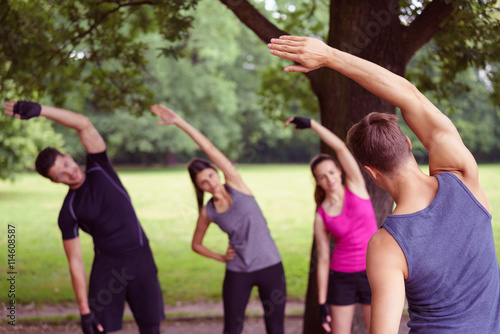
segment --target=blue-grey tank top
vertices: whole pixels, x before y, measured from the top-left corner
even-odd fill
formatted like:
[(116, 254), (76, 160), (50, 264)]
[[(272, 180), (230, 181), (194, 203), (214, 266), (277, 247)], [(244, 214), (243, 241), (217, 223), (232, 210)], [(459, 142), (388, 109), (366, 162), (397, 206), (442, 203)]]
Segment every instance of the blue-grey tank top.
[(388, 216), (383, 226), (396, 240), (404, 253), (408, 266), (408, 278), (405, 282), (406, 295), (408, 303), (410, 333), (465, 333), (469, 334), (476, 333), (487, 334), (500, 333), (500, 271), (496, 254), (490, 215), (469, 190), (456, 176), (450, 173), (445, 173), (436, 176), (439, 182), (439, 188), (435, 198), (427, 208), (411, 214)]
[(207, 214), (211, 221), (218, 225), (222, 231), (228, 234), (229, 238), (229, 243), (236, 249), (236, 257), (226, 263), (226, 269), (237, 272), (251, 272), (271, 266), (281, 262), (281, 258), (274, 241), (271, 236), (265, 219), (254, 197), (250, 195), (243, 194), (235, 189), (225, 185), (225, 187), (232, 199), (232, 204), (224, 213), (218, 213), (215, 209), (212, 198), (206, 205)]

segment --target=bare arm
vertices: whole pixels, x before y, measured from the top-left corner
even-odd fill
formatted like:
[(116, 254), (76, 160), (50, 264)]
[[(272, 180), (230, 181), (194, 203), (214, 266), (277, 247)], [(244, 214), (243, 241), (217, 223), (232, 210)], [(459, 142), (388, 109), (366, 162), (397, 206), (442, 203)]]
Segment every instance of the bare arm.
[(206, 207), (203, 207), (200, 213), (195, 230), (192, 241), (192, 249), (197, 253), (203, 256), (214, 259), (221, 262), (226, 262), (234, 258), (235, 254), (234, 248), (230, 244), (225, 255), (213, 251), (202, 244), (203, 240), (209, 225), (211, 221), (208, 217), (206, 210)]
[(68, 110), (46, 106), (42, 106), (41, 116), (44, 116), (66, 127), (76, 130), (79, 136), (81, 142), (87, 153), (98, 153), (102, 152), (106, 149), (106, 145), (103, 139), (87, 116)]
[(82, 316), (82, 328), (85, 332), (92, 329), (88, 327), (97, 326), (93, 328), (96, 329), (100, 332), (104, 331), (102, 325), (98, 323), (98, 320), (91, 315), (89, 320), (84, 320), (83, 315), (89, 315), (91, 312), (88, 301), (85, 272), (82, 259), (82, 254), (80, 242), (78, 237), (67, 240), (63, 240), (63, 245), (68, 261), (72, 283), (73, 289), (78, 303), (79, 311)]
[(151, 109), (153, 113), (162, 118), (163, 122), (158, 122), (157, 125), (163, 125), (174, 124), (191, 137), (195, 142), (204, 152), (207, 156), (223, 173), (227, 184), (232, 187), (244, 193), (249, 194), (251, 193), (248, 187), (244, 183), (240, 175), (229, 159), (219, 150), (199, 131), (179, 116), (172, 110), (162, 105), (153, 105)]
[(80, 314), (86, 314), (90, 313), (88, 301), (86, 279), (85, 272), (83, 264), (82, 256), (82, 252), (80, 242), (78, 237), (71, 239), (67, 240), (63, 240), (63, 244), (64, 248), (68, 261), (72, 283), (73, 288), (77, 301), (79, 308)]
[[(81, 114), (68, 110), (42, 105), (40, 115), (56, 122), (66, 127), (73, 129), (77, 131), (81, 142), (87, 153), (98, 153), (103, 152), (106, 148), (106, 144), (101, 136), (94, 127), (89, 118)], [(4, 108), (4, 113), (11, 116), (19, 117), (19, 115), (14, 115), (14, 105), (18, 102), (15, 100), (11, 100), (5, 103)]]
[[(317, 253), (317, 272), (318, 294), (318, 302), (320, 305), (326, 303), (329, 277), (330, 257), (330, 241), (329, 236), (323, 221), (320, 215), (316, 213), (314, 224), (314, 231)], [(330, 332), (330, 328), (329, 323), (324, 323), (323, 326), (327, 332)], [(331, 318), (327, 320), (331, 322)]]
[(329, 67), (349, 77), (377, 96), (400, 108), (402, 112), (404, 120), (421, 141), (429, 152), (430, 160), (430, 174), (434, 175), (447, 171), (453, 172), (463, 179), (468, 186), (477, 189), (478, 184), (477, 165), (473, 157), (463, 143), (453, 123), (443, 114), (414, 86), (404, 78), (399, 76), (376, 64), (330, 47), (319, 40), (313, 38), (292, 36), (283, 36), (278, 39), (273, 39), (268, 46), (274, 55), (295, 61), (301, 64), (287, 67), (284, 71), (299, 72), (307, 72), (324, 66)]
[(366, 189), (365, 182), (358, 164), (354, 157), (345, 143), (341, 139), (328, 129), (314, 120), (311, 120), (311, 129), (316, 132), (323, 142), (333, 149), (336, 152), (338, 160), (342, 167), (346, 176), (346, 186), (357, 195), (364, 198), (369, 198), (368, 192)]
[(405, 293), (404, 280), (407, 275), (407, 268), (406, 259), (401, 249), (395, 240), (385, 229), (381, 229), (373, 236), (368, 245), (367, 258), (367, 273), (372, 291), (371, 316), (370, 334), (398, 334), (404, 303)]

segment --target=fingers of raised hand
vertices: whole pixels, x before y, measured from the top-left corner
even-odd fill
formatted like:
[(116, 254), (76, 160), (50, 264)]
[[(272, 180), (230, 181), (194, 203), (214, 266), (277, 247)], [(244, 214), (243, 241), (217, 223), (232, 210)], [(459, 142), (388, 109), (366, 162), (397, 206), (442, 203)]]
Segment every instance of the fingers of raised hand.
[(290, 117), (284, 124), (286, 126), (290, 124), (294, 119), (294, 117)]
[(9, 102), (5, 102), (4, 106), (4, 110), (5, 114), (9, 115), (13, 115), (14, 104), (18, 102), (14, 100), (10, 100)]
[(150, 108), (153, 113), (157, 115), (159, 111), (158, 110), (158, 105), (152, 105)]

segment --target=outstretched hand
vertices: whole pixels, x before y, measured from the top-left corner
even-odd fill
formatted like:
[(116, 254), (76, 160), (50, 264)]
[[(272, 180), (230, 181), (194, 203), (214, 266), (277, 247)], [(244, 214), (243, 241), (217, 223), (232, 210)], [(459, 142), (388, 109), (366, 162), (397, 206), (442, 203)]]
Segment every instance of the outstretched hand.
[(176, 120), (180, 118), (174, 111), (164, 106), (159, 104), (156, 104), (151, 106), (151, 110), (152, 112), (163, 120), (162, 122), (158, 122), (155, 124), (160, 125), (165, 125), (174, 124)]
[(284, 69), (285, 72), (302, 72), (306, 73), (321, 67), (326, 66), (329, 58), (331, 58), (330, 51), (330, 47), (320, 40), (315, 38), (295, 36), (290, 36), (286, 35), (271, 39), (271, 41), (268, 45), (271, 54), (286, 59), (299, 63), (300, 65), (293, 65), (289, 66)]
[(41, 106), (39, 103), (27, 101), (18, 101), (10, 98), (9, 102), (4, 103), (4, 113), (7, 115), (22, 119), (28, 119), (39, 116), (41, 112)]
[(283, 124), (286, 126), (290, 124), (290, 123), (294, 123), (296, 125), (292, 128), (295, 129), (306, 129), (311, 127), (311, 121), (309, 118), (297, 117), (291, 117)]

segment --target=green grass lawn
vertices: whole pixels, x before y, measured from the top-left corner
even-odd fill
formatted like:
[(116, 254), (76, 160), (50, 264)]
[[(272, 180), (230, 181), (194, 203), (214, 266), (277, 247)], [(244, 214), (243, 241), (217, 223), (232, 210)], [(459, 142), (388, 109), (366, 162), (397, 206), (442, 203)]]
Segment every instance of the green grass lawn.
[[(201, 300), (220, 300), (224, 268), (224, 264), (199, 256), (191, 250), (191, 239), (197, 216), (195, 196), (187, 172), (184, 168), (163, 169), (118, 169), (120, 176), (130, 195), (153, 250), (166, 303), (173, 304)], [(65, 186), (54, 184), (31, 172), (19, 176), (15, 183), (0, 181), (0, 210), (1, 214), (0, 243), (4, 252), (4, 260), (0, 262), (0, 271), (5, 274), (7, 270), (7, 224), (15, 225), (16, 230), (16, 303), (56, 303), (74, 301), (74, 297), (57, 221), (59, 210), (67, 190)], [(288, 295), (296, 299), (305, 298), (314, 213), (313, 192), (313, 181), (307, 165), (276, 165), (254, 166), (239, 166), (240, 172), (256, 197), (267, 219), (269, 227), (281, 253), (286, 274)], [(500, 202), (500, 165), (482, 165), (480, 169), (481, 181), (493, 207), (493, 225), (498, 255), (500, 248), (500, 222), (498, 218)], [(205, 238), (205, 245), (223, 253), (227, 245), (227, 236), (212, 224)], [(82, 232), (80, 236), (88, 275), (93, 255), (92, 242), (89, 236)], [(0, 283), (0, 302), (7, 302), (7, 281), (2, 279)]]

